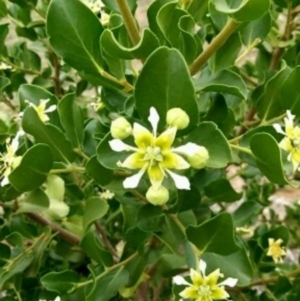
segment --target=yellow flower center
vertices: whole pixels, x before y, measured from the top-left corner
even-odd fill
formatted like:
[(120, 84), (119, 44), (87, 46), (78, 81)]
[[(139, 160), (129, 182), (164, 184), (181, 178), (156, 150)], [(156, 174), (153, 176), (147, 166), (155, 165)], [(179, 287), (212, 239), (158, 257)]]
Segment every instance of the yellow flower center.
[(201, 285), (198, 289), (198, 296), (204, 299), (205, 300), (212, 300), (211, 298), (212, 290), (211, 292), (211, 287), (208, 285)]
[(146, 148), (146, 152), (144, 158), (145, 161), (150, 161), (150, 165), (157, 165), (158, 163), (163, 161), (163, 156), (161, 152), (161, 148), (156, 146), (152, 147), (153, 146), (149, 146)]
[(294, 148), (299, 148), (300, 146), (300, 138), (296, 138), (296, 139), (291, 140), (291, 143)]

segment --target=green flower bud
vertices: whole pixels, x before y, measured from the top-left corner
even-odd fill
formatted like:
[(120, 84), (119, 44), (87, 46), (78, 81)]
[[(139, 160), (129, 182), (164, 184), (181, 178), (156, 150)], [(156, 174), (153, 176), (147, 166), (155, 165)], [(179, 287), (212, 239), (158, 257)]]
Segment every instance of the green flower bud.
[(169, 192), (164, 186), (154, 187), (156, 186), (151, 186), (148, 190), (146, 194), (146, 197), (151, 204), (156, 205), (162, 205), (166, 203), (168, 201), (169, 197)]
[(166, 120), (168, 125), (177, 127), (178, 129), (182, 129), (186, 128), (189, 124), (190, 120), (189, 117), (186, 112), (179, 108), (171, 108), (167, 113), (167, 115)]
[(112, 137), (118, 139), (124, 139), (131, 135), (132, 131), (132, 128), (129, 122), (123, 117), (118, 117), (118, 118), (112, 121), (110, 129)]
[(190, 163), (191, 167), (196, 168), (194, 169), (199, 169), (204, 168), (209, 158), (209, 154), (206, 148), (202, 146), (198, 146), (196, 150), (195, 150), (193, 154), (187, 155), (188, 162)]

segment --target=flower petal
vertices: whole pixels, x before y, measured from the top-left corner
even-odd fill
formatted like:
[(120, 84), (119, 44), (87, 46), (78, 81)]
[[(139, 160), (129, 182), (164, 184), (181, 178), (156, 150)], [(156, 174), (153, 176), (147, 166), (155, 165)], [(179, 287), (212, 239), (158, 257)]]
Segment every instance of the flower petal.
[(277, 132), (281, 134), (286, 135), (286, 134), (283, 130), (280, 124), (276, 123), (274, 124), (273, 125), (273, 126), (276, 131)]
[(167, 150), (169, 150), (174, 141), (176, 135), (177, 129), (176, 127), (172, 127), (170, 128), (169, 128), (160, 135), (155, 141), (155, 145), (161, 148), (162, 151)]
[(48, 113), (55, 111), (57, 107), (56, 105), (52, 105), (50, 106), (43, 112)]
[(230, 277), (226, 279), (222, 282), (217, 285), (222, 286), (226, 286), (233, 287), (237, 284), (238, 280), (238, 279)]
[(135, 140), (135, 144), (142, 150), (146, 150), (147, 147), (152, 145), (154, 138), (151, 132), (146, 128), (137, 123), (134, 123), (133, 128), (133, 135)]
[(1, 188), (2, 187), (6, 185), (10, 183), (9, 182), (8, 177), (5, 176), (2, 180), (0, 184)]
[(112, 150), (118, 152), (127, 151), (131, 151), (131, 150), (135, 151), (136, 149), (133, 147), (123, 142), (122, 140), (118, 139), (114, 139), (109, 141), (109, 144)]
[(176, 276), (174, 277), (173, 278), (173, 283), (177, 285), (188, 285), (189, 287), (190, 283), (187, 282), (184, 278), (185, 277), (180, 276)]
[(183, 290), (179, 295), (184, 298), (189, 299), (195, 299), (200, 300), (198, 299), (199, 295), (198, 292), (198, 288), (193, 286), (189, 287), (188, 287)]
[(163, 155), (163, 161), (161, 162), (161, 166), (165, 169), (176, 169), (180, 170), (187, 169), (191, 166), (190, 165), (185, 159), (184, 160), (181, 156), (171, 152), (165, 152)]
[(124, 161), (124, 162), (119, 165), (122, 167), (132, 169), (140, 169), (144, 167), (145, 166), (145, 162), (143, 159), (143, 154), (136, 152), (127, 157)]
[(229, 294), (225, 291), (223, 287), (219, 287), (218, 286), (214, 287), (214, 288), (212, 292), (212, 295), (211, 296), (212, 300), (227, 300), (227, 299), (229, 296)]
[(206, 270), (207, 265), (206, 262), (200, 259), (199, 264), (199, 268), (201, 272), (203, 275), (204, 276), (205, 276)]
[(124, 188), (131, 189), (136, 188), (138, 185), (142, 177), (146, 170), (147, 169), (143, 168), (137, 173), (131, 176), (126, 178), (123, 182), (123, 184)]
[(198, 287), (202, 285), (205, 281), (205, 280), (201, 274), (195, 270), (193, 269), (190, 270), (190, 275), (192, 282), (194, 286), (198, 286)]
[(179, 189), (190, 190), (190, 183), (187, 177), (179, 175), (175, 173), (171, 172), (171, 171), (166, 169), (166, 170), (173, 180), (175, 184), (175, 186)]
[(159, 119), (160, 119), (156, 109), (153, 107), (151, 107), (150, 110), (150, 114), (148, 118), (148, 120), (150, 123), (152, 127), (155, 138), (157, 134), (157, 130)]
[(150, 165), (148, 169), (148, 175), (150, 179), (152, 185), (156, 187), (161, 185), (165, 176), (165, 174), (163, 170), (160, 166), (161, 165)]

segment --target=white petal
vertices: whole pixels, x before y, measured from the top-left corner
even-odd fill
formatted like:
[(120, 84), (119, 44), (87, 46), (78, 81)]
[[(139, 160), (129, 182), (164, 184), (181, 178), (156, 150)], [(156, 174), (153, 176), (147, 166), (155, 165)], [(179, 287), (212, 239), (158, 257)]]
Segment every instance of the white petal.
[(136, 149), (131, 146), (123, 142), (122, 140), (118, 139), (114, 139), (109, 141), (109, 144), (112, 150), (118, 152), (134, 150)]
[(295, 115), (291, 114), (291, 111), (289, 110), (286, 111), (288, 121), (290, 122), (294, 122), (293, 121), (295, 117)]
[(56, 105), (52, 105), (50, 106), (43, 112), (47, 113), (52, 112), (56, 110)]
[(199, 268), (203, 275), (204, 277), (205, 274), (207, 265), (206, 262), (200, 259), (199, 264)]
[(172, 149), (172, 151), (187, 155), (188, 156), (192, 156), (202, 148), (198, 145), (194, 143), (190, 142), (187, 143), (187, 144), (180, 146), (174, 149)]
[(153, 131), (155, 137), (157, 133), (157, 129), (159, 120), (160, 119), (156, 109), (153, 107), (151, 107), (150, 110), (150, 114), (148, 118), (148, 120), (151, 124)]
[(14, 153), (15, 154), (18, 149), (19, 145), (18, 137), (17, 136), (12, 140), (11, 145), (11, 147)]
[(190, 190), (190, 183), (187, 177), (179, 175), (175, 173), (171, 172), (171, 171), (166, 169), (166, 170), (173, 180), (175, 184), (175, 186), (179, 189)]
[(275, 124), (273, 124), (273, 126), (276, 131), (276, 132), (280, 133), (284, 135), (286, 135), (286, 134), (282, 129), (281, 125), (277, 123)]
[(233, 287), (237, 284), (238, 280), (239, 279), (229, 277), (229, 278), (226, 279), (222, 282), (217, 285), (221, 286), (226, 286)]
[(176, 276), (174, 277), (173, 278), (173, 283), (177, 285), (186, 285), (190, 286), (190, 282), (189, 284), (182, 276)]
[(146, 169), (143, 168), (137, 173), (131, 176), (126, 178), (123, 182), (123, 184), (124, 188), (131, 189), (136, 188), (138, 185), (142, 177), (145, 172)]
[(4, 177), (1, 182), (0, 185), (2, 187), (8, 184), (9, 184), (9, 182), (8, 177)]

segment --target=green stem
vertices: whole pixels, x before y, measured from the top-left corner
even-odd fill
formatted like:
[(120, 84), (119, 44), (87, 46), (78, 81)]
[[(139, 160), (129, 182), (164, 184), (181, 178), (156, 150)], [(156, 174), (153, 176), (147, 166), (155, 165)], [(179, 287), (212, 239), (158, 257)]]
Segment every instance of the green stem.
[(246, 148), (233, 144), (230, 143), (230, 146), (231, 148), (239, 151), (242, 152), (252, 155), (252, 153), (250, 149)]
[(234, 19), (230, 19), (225, 26), (221, 31), (212, 41), (207, 47), (195, 60), (190, 66), (190, 71), (191, 75), (192, 75), (196, 74), (212, 55), (220, 48), (237, 29), (239, 27), (239, 23), (237, 23)]
[(81, 156), (82, 158), (88, 161), (90, 159), (81, 149), (77, 148), (73, 150), (75, 151), (74, 152)]
[(127, 0), (117, 0), (117, 3), (120, 10), (121, 14), (123, 18), (124, 24), (126, 28), (130, 38), (133, 44), (136, 45), (140, 42), (140, 37), (139, 30), (138, 30), (136, 22), (132, 14), (128, 5)]
[(84, 167), (80, 167), (72, 165), (71, 165), (66, 168), (58, 169), (54, 169), (50, 170), (50, 174), (56, 174), (65, 173), (80, 172), (84, 172), (85, 170), (85, 168)]
[(18, 71), (22, 71), (27, 73), (30, 74), (39, 75), (43, 74), (39, 72), (34, 70), (28, 69), (18, 66), (2, 57), (0, 57), (0, 63), (1, 61), (10, 66), (16, 70)]

